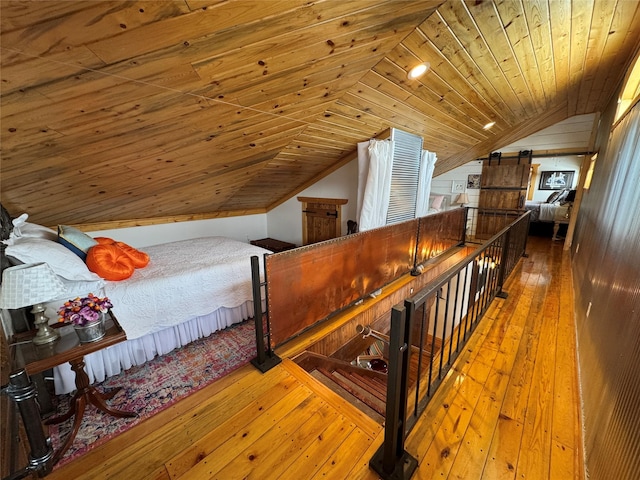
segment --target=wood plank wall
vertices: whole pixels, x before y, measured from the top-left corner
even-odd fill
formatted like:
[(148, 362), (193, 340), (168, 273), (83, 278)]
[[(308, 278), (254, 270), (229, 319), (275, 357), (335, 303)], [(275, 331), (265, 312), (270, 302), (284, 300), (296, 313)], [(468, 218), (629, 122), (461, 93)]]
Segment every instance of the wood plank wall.
[[(576, 291), (576, 320), (585, 427), (585, 455), (589, 477), (593, 480), (626, 479), (637, 478), (640, 470), (640, 379), (638, 373), (640, 354), (640, 218), (640, 191), (637, 186), (640, 175), (640, 104), (636, 104), (632, 112), (611, 131), (616, 104), (613, 100), (602, 118), (597, 145), (599, 152), (591, 186), (584, 194), (576, 226), (576, 233), (572, 247), (574, 280)], [(632, 147), (627, 150), (623, 149), (626, 142)]]

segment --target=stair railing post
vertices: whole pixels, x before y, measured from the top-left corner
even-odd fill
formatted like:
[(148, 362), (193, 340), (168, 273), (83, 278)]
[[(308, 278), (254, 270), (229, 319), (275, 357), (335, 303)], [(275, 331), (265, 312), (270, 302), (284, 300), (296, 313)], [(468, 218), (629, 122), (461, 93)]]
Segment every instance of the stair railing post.
[(392, 308), (389, 348), (389, 365), (385, 421), (385, 431), (383, 444), (374, 455), (370, 461), (370, 467), (380, 475), (383, 480), (408, 480), (414, 473), (418, 464), (417, 460), (404, 450), (405, 436), (405, 424), (407, 405), (410, 346), (410, 319), (407, 315), (404, 305), (397, 305)]
[(511, 232), (511, 228), (505, 232), (502, 241), (502, 247), (500, 263), (498, 277), (498, 284), (496, 296), (500, 298), (506, 299), (508, 295), (502, 288), (505, 280), (505, 271), (507, 267), (507, 263), (509, 256)]
[[(264, 283), (260, 281), (259, 256), (251, 256), (252, 282), (252, 288), (254, 307), (254, 318), (256, 337), (256, 345), (257, 357), (250, 362), (263, 373), (264, 373), (272, 368), (281, 362), (281, 358), (277, 356), (271, 347), (270, 336), (268, 331), (267, 335), (269, 339), (266, 346), (265, 345), (264, 318), (263, 320), (264, 313), (262, 309), (262, 300), (261, 289)], [(267, 322), (267, 330), (269, 329), (268, 320)]]

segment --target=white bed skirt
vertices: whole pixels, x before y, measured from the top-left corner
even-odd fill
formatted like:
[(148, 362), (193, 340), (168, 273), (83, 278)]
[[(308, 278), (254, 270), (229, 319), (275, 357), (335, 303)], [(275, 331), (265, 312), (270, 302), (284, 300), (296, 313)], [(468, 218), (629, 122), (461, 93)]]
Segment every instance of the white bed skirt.
[[(223, 308), (204, 316), (200, 316), (161, 331), (123, 342), (85, 356), (85, 370), (89, 377), (90, 383), (101, 382), (108, 377), (116, 375), (136, 365), (140, 365), (157, 356), (162, 355), (187, 344), (199, 338), (206, 337), (215, 332), (252, 317), (254, 312), (253, 301), (249, 301), (235, 308)], [(76, 390), (75, 375), (69, 363), (65, 363), (54, 368), (54, 378), (55, 394), (69, 393)]]

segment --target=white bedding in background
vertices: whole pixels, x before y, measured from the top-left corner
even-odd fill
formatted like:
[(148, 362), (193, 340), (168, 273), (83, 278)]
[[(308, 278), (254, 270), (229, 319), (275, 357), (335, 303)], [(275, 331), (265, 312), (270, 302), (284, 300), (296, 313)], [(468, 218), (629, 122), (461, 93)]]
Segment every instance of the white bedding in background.
[(525, 207), (526, 210), (531, 211), (531, 215), (530, 222), (554, 222), (557, 218), (562, 218), (567, 214), (570, 204), (551, 203), (541, 202), (526, 202)]
[(540, 204), (540, 209), (539, 220), (541, 221), (552, 222), (555, 217), (555, 213), (559, 206), (559, 205), (555, 204), (551, 204), (544, 203)]

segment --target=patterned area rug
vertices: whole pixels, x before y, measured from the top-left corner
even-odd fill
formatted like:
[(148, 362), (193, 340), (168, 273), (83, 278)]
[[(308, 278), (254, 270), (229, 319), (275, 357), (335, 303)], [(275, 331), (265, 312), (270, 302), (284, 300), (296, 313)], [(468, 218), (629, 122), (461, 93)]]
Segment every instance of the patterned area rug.
[[(91, 405), (87, 407), (82, 424), (73, 444), (57, 464), (56, 468), (65, 464), (93, 449), (157, 413), (167, 408), (177, 401), (202, 388), (243, 365), (256, 356), (254, 322), (249, 320), (217, 332), (174, 351), (123, 372), (96, 385), (99, 391), (103, 392), (118, 387), (124, 387), (107, 403), (115, 409), (138, 412), (139, 418), (117, 418), (99, 411)], [(48, 427), (54, 450), (61, 446), (71, 429), (74, 417), (62, 423)], [(71, 394), (58, 396), (57, 415), (68, 411)]]

